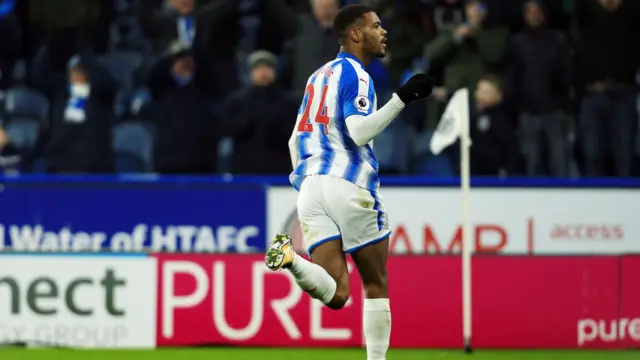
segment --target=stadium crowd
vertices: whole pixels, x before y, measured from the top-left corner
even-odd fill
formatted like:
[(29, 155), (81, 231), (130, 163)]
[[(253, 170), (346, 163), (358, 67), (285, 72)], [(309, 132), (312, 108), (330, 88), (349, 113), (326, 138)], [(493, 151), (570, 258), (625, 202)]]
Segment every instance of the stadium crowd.
[(336, 56), (339, 48), (330, 28), (338, 8), (348, 3), (362, 2), (376, 9), (388, 31), (388, 56), (367, 66), (376, 86), (378, 104), (384, 104), (396, 88), (415, 72), (426, 72), (438, 80), (432, 98), (411, 105), (374, 143), (382, 174), (456, 175), (459, 154), (455, 145), (436, 157), (428, 151), (429, 140), (451, 95), (459, 88), (470, 88), (471, 148), (471, 174), (509, 176), (640, 176), (639, 114), (640, 110), (640, 0), (248, 0), (0, 0), (0, 87), (2, 94), (0, 133), (0, 167), (5, 172), (87, 173), (150, 172), (165, 174), (289, 174), (288, 143), (308, 75)]

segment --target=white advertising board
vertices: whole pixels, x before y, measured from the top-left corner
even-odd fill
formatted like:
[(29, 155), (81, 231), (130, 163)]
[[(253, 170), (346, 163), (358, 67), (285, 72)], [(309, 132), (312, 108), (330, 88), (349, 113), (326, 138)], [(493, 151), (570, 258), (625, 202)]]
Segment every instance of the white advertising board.
[(155, 259), (146, 257), (133, 257), (66, 255), (8, 255), (0, 255), (0, 343), (8, 344), (23, 343), (39, 346), (53, 346), (95, 348), (155, 348), (157, 269)]
[[(473, 241), (476, 252), (516, 254), (606, 254), (640, 253), (640, 191), (625, 189), (558, 189), (474, 188), (470, 195), (470, 215)], [(416, 187), (412, 188), (383, 187), (381, 191), (391, 227), (393, 231), (390, 245), (393, 252), (402, 254), (413, 253), (445, 254), (459, 253), (461, 242), (461, 190), (454, 188)], [(291, 188), (278, 187), (268, 190), (268, 232), (271, 236), (279, 232), (291, 232), (298, 250), (307, 248), (302, 243), (296, 212), (297, 192)]]

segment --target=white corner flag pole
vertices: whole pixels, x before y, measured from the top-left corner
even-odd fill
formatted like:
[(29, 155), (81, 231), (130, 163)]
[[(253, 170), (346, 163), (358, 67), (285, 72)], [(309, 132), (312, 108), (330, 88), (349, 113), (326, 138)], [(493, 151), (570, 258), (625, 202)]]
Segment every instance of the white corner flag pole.
[(437, 154), (460, 138), (461, 194), (462, 248), (462, 282), (463, 304), (463, 337), (465, 352), (470, 353), (472, 350), (471, 346), (472, 330), (472, 302), (471, 259), (472, 249), (469, 210), (470, 180), (470, 155), (469, 150), (471, 143), (469, 129), (469, 93), (467, 89), (459, 89), (451, 98), (431, 140), (430, 147), (432, 153)]
[(468, 119), (462, 123), (460, 137), (461, 167), (461, 217), (463, 230), (462, 231), (462, 258), (463, 312), (463, 334), (465, 349), (466, 353), (471, 351), (472, 323), (472, 306), (471, 257), (472, 251), (471, 234), (471, 230), (469, 214), (470, 180), (470, 148), (469, 122)]

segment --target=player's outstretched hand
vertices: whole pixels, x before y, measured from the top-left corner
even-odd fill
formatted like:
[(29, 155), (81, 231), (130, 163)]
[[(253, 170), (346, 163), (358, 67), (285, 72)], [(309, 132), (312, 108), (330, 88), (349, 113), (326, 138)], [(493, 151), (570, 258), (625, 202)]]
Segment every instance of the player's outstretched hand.
[(424, 74), (417, 74), (412, 76), (409, 80), (396, 91), (396, 93), (401, 100), (406, 104), (410, 103), (412, 101), (420, 99), (425, 98), (431, 95), (434, 87), (434, 79)]

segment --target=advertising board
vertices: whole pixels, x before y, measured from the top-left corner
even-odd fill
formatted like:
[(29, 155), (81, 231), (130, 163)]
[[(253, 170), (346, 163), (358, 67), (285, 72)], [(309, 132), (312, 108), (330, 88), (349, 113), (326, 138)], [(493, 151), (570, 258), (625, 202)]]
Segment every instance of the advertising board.
[(156, 265), (155, 259), (146, 257), (84, 256), (77, 255), (0, 255), (0, 344), (29, 344), (48, 346), (101, 348), (155, 348)]
[[(356, 290), (347, 305), (340, 312), (332, 311), (302, 292), (288, 272), (273, 272), (267, 269), (262, 256), (242, 255), (194, 255), (158, 255), (158, 346), (214, 345), (289, 346), (358, 346), (361, 342), (361, 327), (362, 293)], [(358, 275), (350, 265), (352, 282), (357, 285)]]
[(265, 195), (262, 186), (206, 186), (198, 185), (184, 186), (173, 184), (121, 184), (117, 186), (106, 184), (83, 184), (72, 186), (56, 184), (14, 184), (3, 188), (0, 192), (0, 249), (24, 252), (49, 251), (92, 251), (135, 252), (145, 251), (166, 252), (263, 252), (265, 247)]
[[(478, 253), (527, 254), (558, 254), (563, 255), (640, 253), (640, 225), (636, 214), (640, 213), (640, 192), (630, 189), (602, 189), (595, 191), (587, 189), (475, 188), (470, 195), (470, 211), (473, 249)], [(421, 187), (400, 188), (388, 187), (381, 190), (392, 230), (391, 251), (400, 254), (446, 254), (459, 253), (461, 246), (461, 194), (458, 188), (443, 188)], [(297, 193), (292, 188), (278, 187), (269, 189), (267, 204), (267, 233), (287, 232), (293, 234), (296, 248), (304, 251), (307, 247), (302, 242), (299, 224), (296, 213), (296, 203)]]
[[(510, 257), (488, 255), (473, 258), (473, 346), (479, 348), (599, 348), (605, 349), (640, 347), (640, 283), (631, 280), (640, 266), (640, 256), (547, 257), (539, 256), (522, 256)], [(363, 299), (358, 275), (351, 271), (352, 297), (347, 307), (339, 311), (330, 310), (300, 291), (288, 272), (271, 272), (265, 268), (262, 257), (247, 255), (162, 255), (158, 256), (159, 285), (157, 346), (228, 345), (310, 347), (362, 346), (361, 314)], [(399, 348), (450, 348), (462, 346), (462, 309), (461, 258), (454, 256), (391, 256), (388, 261), (392, 323), (391, 346)]]

